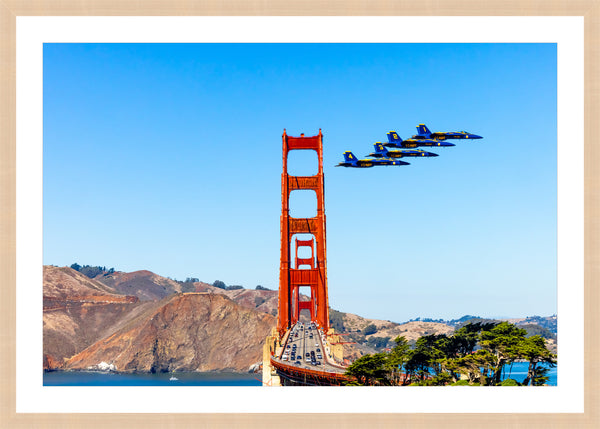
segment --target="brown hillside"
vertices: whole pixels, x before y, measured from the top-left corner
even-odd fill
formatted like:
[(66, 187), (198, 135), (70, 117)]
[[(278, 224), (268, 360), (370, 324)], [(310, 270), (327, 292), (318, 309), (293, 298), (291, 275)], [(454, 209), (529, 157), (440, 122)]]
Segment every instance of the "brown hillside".
[(247, 371), (250, 366), (262, 359), (262, 346), (265, 338), (275, 324), (275, 318), (270, 315), (245, 308), (221, 294), (201, 293), (187, 293), (173, 296), (162, 301), (158, 307), (141, 314), (113, 335), (98, 342), (69, 360), (66, 367), (70, 369), (82, 369), (93, 368), (102, 362), (114, 365), (118, 371), (164, 372), (169, 371)]
[(247, 308), (254, 309), (276, 316), (277, 315), (278, 291), (266, 290), (239, 289), (237, 290), (233, 290), (225, 291), (225, 294), (239, 304)]
[(416, 340), (422, 336), (435, 334), (437, 335), (441, 334), (450, 335), (454, 332), (454, 328), (443, 323), (429, 322), (408, 322), (400, 325), (388, 326), (383, 328), (371, 336), (376, 337), (390, 337), (393, 339), (399, 336), (404, 336), (408, 341), (412, 340)]
[(144, 301), (159, 300), (174, 293), (181, 292), (181, 285), (175, 281), (158, 275), (146, 270), (142, 270), (129, 273), (121, 272), (117, 272), (104, 276), (98, 278), (102, 283), (112, 288), (118, 293), (137, 296), (140, 300)]
[(49, 369), (60, 367), (64, 359), (72, 356), (110, 333), (124, 320), (143, 307), (136, 297), (115, 294), (114, 290), (68, 267), (59, 267), (44, 266), (43, 297), (43, 340), (44, 368)]
[(240, 305), (249, 309), (254, 309), (276, 316), (277, 312), (278, 291), (269, 290), (243, 289), (225, 290), (202, 282), (194, 283), (196, 292), (204, 292), (220, 294), (224, 295), (230, 298)]
[(117, 298), (122, 299), (122, 295), (113, 288), (94, 280), (90, 279), (86, 276), (68, 267), (64, 267), (44, 266), (43, 273), (43, 293), (44, 299), (51, 300), (73, 299), (73, 297), (80, 297), (103, 296), (108, 300)]

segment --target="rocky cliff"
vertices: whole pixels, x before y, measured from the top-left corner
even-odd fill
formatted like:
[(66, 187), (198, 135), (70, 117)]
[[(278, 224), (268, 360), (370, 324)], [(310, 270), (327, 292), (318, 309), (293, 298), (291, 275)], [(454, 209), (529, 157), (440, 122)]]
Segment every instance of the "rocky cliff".
[(262, 345), (265, 338), (275, 324), (275, 318), (271, 315), (242, 307), (222, 294), (206, 293), (183, 293), (166, 298), (153, 308), (139, 315), (115, 333), (101, 340), (69, 359), (66, 365), (66, 369), (85, 369), (96, 366), (102, 362), (114, 365), (117, 371), (163, 372), (170, 371), (247, 371), (250, 366), (262, 359)]

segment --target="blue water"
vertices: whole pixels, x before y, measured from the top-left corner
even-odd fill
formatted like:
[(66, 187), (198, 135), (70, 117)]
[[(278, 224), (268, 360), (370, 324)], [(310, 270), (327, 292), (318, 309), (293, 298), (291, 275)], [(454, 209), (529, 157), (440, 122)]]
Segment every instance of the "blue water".
[[(523, 382), (527, 375), (528, 368), (529, 364), (528, 362), (515, 362), (512, 366), (512, 372), (510, 368), (512, 365), (505, 365), (504, 370), (504, 376), (502, 380), (509, 378), (511, 378), (521, 383)], [(548, 381), (545, 385), (553, 386), (557, 385), (557, 366), (551, 368), (547, 375), (549, 377)]]
[[(191, 372), (181, 373), (172, 373), (150, 374), (140, 373), (130, 374), (103, 372), (74, 371), (70, 372), (54, 371), (56, 372), (43, 372), (43, 386), (261, 386), (261, 374), (219, 373), (195, 373)], [(174, 376), (179, 380), (169, 380)]]
[[(54, 372), (44, 372), (43, 379), (43, 386), (262, 386), (261, 374), (227, 373), (195, 373), (191, 372), (181, 373), (172, 373), (150, 374), (140, 373), (132, 374), (79, 371), (67, 372), (58, 371)], [(511, 378), (519, 382), (523, 381), (527, 374), (528, 362), (517, 362), (512, 365), (512, 369), (510, 373), (510, 365), (505, 365), (505, 373), (502, 379)], [(549, 369), (547, 386), (557, 386), (557, 367)], [(178, 380), (170, 380), (174, 375)]]

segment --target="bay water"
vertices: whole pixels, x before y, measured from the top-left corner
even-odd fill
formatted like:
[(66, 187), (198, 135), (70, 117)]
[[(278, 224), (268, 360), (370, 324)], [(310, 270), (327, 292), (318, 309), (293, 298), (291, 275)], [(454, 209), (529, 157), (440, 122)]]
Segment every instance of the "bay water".
[[(51, 372), (44, 372), (43, 381), (43, 386), (262, 386), (261, 373), (198, 373), (192, 372), (151, 374), (147, 373), (136, 373), (132, 374), (108, 372), (74, 371), (55, 371)], [(515, 362), (512, 366), (506, 365), (504, 369), (504, 375), (502, 379), (511, 378), (521, 382), (526, 378), (528, 367), (528, 362)], [(546, 385), (557, 386), (557, 368), (553, 367), (548, 373), (549, 379)]]
[(43, 386), (262, 386), (262, 374), (246, 373), (202, 373), (192, 372), (170, 373), (131, 373), (100, 372), (84, 371), (54, 371), (43, 373)]

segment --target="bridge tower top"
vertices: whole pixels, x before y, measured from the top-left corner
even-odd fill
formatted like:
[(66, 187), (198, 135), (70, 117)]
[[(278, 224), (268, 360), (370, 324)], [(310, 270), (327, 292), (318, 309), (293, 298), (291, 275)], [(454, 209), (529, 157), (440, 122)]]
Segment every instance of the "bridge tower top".
[[(282, 211), (280, 220), (281, 246), (278, 311), (278, 330), (281, 335), (299, 320), (300, 309), (310, 309), (311, 319), (326, 331), (329, 327), (326, 257), (326, 222), (324, 204), (323, 143), (323, 138), (321, 130), (317, 136), (305, 137), (303, 133), (298, 137), (288, 136), (285, 129), (282, 138), (283, 148), (282, 153), (283, 157), (282, 188)], [(318, 170), (315, 176), (293, 176), (288, 174), (288, 153), (294, 150), (316, 150), (318, 161)], [(317, 201), (317, 213), (315, 217), (307, 218), (295, 218), (290, 216), (289, 205), (290, 193), (295, 190), (314, 190)], [(300, 304), (300, 287), (310, 287), (310, 302)], [(298, 247), (311, 247), (311, 258), (298, 258)], [(292, 260), (291, 248), (292, 240), (296, 234), (309, 234), (313, 237), (294, 240), (295, 254)]]

